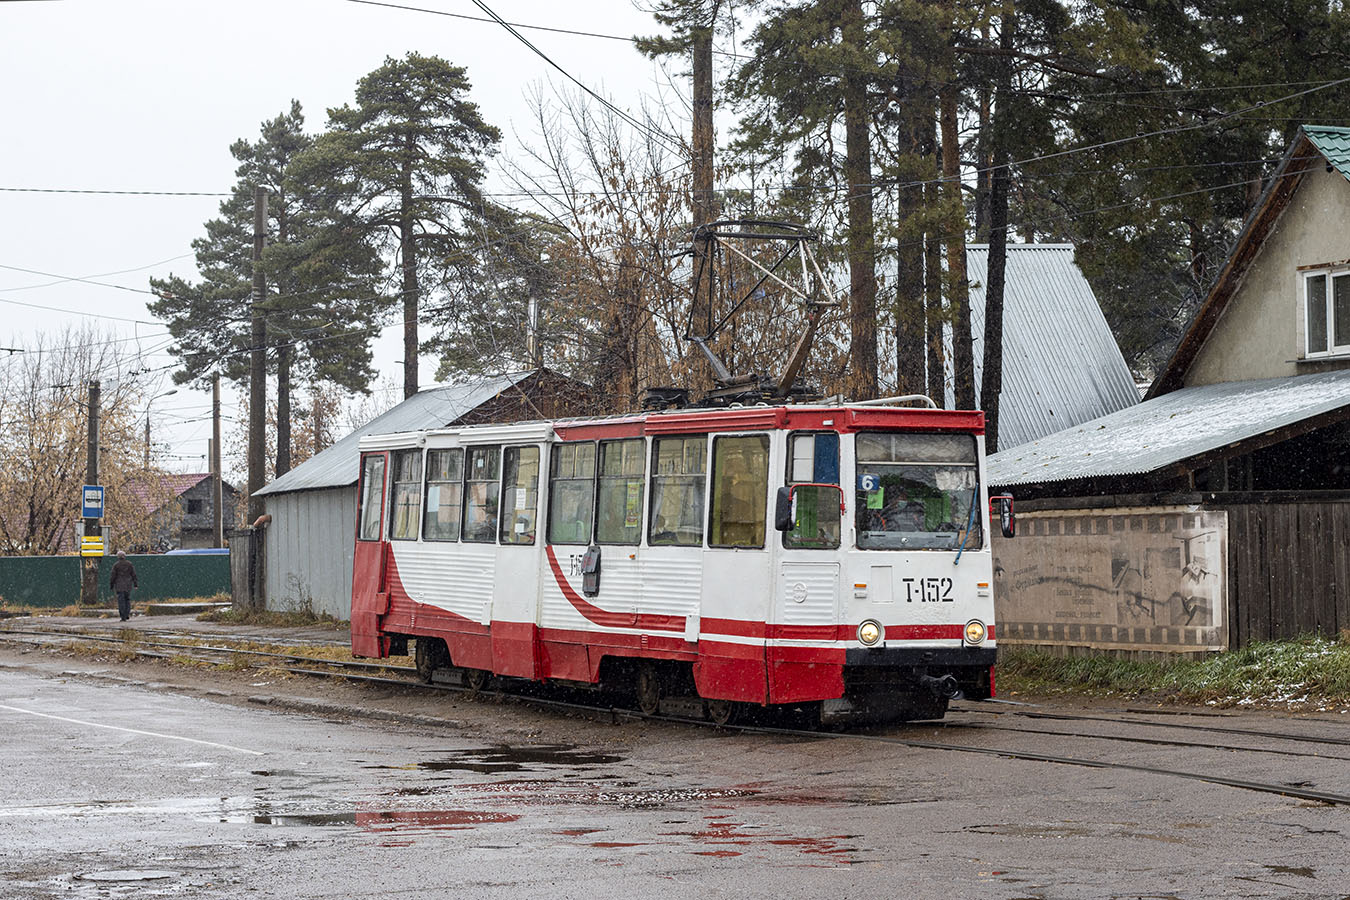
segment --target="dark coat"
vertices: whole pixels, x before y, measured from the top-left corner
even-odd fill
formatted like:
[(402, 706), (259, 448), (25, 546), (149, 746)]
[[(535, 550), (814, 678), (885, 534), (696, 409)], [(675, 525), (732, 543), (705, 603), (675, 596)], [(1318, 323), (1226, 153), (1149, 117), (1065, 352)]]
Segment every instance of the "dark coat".
[(135, 569), (131, 562), (125, 559), (120, 559), (112, 568), (110, 584), (111, 588), (115, 593), (128, 592), (139, 586)]

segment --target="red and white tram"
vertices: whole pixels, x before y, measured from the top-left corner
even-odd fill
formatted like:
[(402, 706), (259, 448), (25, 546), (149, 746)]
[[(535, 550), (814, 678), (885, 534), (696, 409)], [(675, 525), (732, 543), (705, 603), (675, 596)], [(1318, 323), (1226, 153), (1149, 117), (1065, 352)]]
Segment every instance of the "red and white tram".
[(701, 697), (710, 716), (724, 722), (746, 704), (796, 706), (893, 718), (940, 718), (953, 695), (982, 699), (994, 695), (995, 632), (982, 412), (860, 405), (770, 406), (652, 412), (615, 418), (461, 427), (363, 438), (351, 621), (353, 653), (370, 658), (406, 653), (413, 637), (419, 670), (428, 681), (436, 668), (454, 668), (475, 687), (492, 675), (590, 684), (629, 691), (647, 712), (673, 696)]

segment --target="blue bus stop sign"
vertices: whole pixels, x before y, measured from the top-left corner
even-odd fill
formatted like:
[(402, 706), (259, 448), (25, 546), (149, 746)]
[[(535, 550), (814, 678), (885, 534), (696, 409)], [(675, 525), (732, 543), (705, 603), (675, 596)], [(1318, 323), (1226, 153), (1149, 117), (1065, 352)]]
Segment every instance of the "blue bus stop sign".
[(104, 496), (105, 490), (103, 486), (91, 485), (84, 485), (82, 489), (82, 518), (102, 518), (104, 514)]

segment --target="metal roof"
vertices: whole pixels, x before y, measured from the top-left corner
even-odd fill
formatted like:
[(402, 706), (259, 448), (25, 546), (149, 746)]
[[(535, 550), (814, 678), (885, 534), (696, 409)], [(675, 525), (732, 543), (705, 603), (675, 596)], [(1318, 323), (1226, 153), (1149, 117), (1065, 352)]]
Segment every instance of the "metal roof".
[(987, 459), (989, 483), (1006, 486), (1149, 473), (1164, 467), (1350, 405), (1350, 370), (1309, 375), (1212, 384), (1179, 389), (1117, 412), (995, 454)]
[(1301, 128), (1305, 135), (1326, 159), (1328, 163), (1334, 167), (1346, 178), (1350, 180), (1350, 128), (1342, 127), (1305, 125)]
[[(1069, 244), (1009, 244), (1006, 265), (1003, 352), (1003, 384), (999, 407), (999, 446), (1010, 448), (1138, 403), (1138, 394), (1133, 378), (1087, 281), (1074, 262), (1074, 247)], [(977, 395), (980, 389), (984, 351), (985, 289), (987, 282), (988, 244), (971, 244), (966, 248)]]
[(257, 494), (263, 495), (355, 485), (359, 474), (359, 442), (364, 435), (436, 428), (448, 425), (529, 376), (531, 372), (521, 372), (460, 384), (445, 384), (426, 388), (374, 419), (264, 487)]

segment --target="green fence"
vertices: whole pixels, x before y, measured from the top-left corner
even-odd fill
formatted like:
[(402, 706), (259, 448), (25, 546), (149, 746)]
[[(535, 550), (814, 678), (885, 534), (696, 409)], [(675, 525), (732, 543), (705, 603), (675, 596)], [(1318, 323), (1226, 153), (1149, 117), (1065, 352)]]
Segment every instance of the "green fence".
[[(229, 555), (137, 555), (128, 557), (136, 569), (140, 586), (132, 595), (133, 602), (179, 598), (205, 597), (230, 591)], [(6, 606), (61, 607), (80, 602), (80, 558), (75, 556), (57, 557), (0, 557), (0, 598)], [(100, 560), (99, 577), (99, 597), (104, 601), (115, 599), (109, 587), (110, 574), (117, 557), (105, 557)]]

